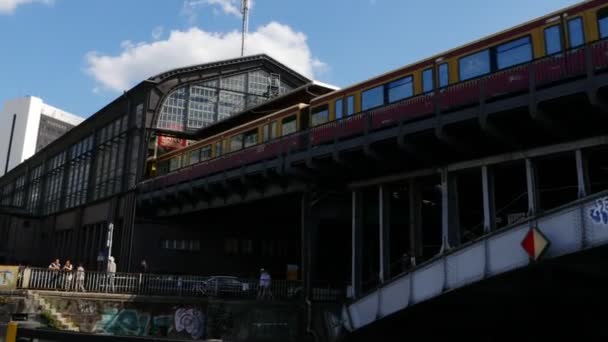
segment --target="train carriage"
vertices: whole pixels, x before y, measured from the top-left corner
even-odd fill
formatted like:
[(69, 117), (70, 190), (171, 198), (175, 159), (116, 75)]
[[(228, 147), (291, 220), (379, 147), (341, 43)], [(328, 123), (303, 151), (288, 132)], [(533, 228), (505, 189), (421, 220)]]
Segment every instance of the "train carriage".
[[(188, 176), (200, 176), (275, 157), (290, 151), (323, 144), (391, 126), (478, 104), (480, 100), (489, 101), (529, 91), (530, 84), (539, 87), (586, 75), (589, 61), (596, 72), (608, 67), (608, 0), (589, 0), (440, 54), (384, 74), (346, 88), (313, 98), (309, 105), (299, 104), (205, 139), (195, 144), (163, 156), (157, 161), (161, 175), (186, 167), (191, 168)], [(298, 134), (305, 129), (307, 134)]]

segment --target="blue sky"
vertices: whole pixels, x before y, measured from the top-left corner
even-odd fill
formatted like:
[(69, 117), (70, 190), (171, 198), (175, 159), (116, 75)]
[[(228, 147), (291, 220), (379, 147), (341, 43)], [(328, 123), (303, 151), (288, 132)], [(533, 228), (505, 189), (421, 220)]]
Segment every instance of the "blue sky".
[[(0, 102), (19, 96), (32, 95), (43, 98), (45, 102), (84, 117), (89, 116), (136, 83), (165, 69), (240, 56), (240, 19), (238, 15), (240, 0), (0, 0)], [(451, 0), (254, 0), (250, 20), (250, 36), (247, 47), (248, 53), (265, 52), (310, 77), (343, 87), (509, 27), (577, 2), (572, 0), (512, 0), (506, 1), (470, 0), (455, 1)]]

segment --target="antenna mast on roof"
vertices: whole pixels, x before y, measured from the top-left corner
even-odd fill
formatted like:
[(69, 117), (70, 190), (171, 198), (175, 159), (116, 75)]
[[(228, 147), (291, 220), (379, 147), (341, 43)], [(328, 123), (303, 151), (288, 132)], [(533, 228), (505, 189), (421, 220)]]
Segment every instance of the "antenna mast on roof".
[(248, 19), (249, 4), (249, 0), (242, 0), (242, 5), (241, 9), (242, 17), (242, 41), (241, 52), (241, 56), (244, 56), (246, 34), (248, 33)]

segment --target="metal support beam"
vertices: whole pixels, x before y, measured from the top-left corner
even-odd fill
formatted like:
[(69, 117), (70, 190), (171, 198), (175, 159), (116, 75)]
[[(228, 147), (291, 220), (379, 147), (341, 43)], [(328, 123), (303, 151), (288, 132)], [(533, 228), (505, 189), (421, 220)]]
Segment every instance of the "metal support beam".
[(353, 298), (357, 298), (361, 294), (362, 286), (362, 248), (363, 240), (362, 242), (363, 234), (363, 199), (361, 191), (352, 191), (352, 238), (351, 255), (352, 259), (351, 278), (351, 282)]
[(458, 216), (458, 199), (456, 181), (455, 176), (444, 168), (441, 172), (442, 192), (442, 246), (441, 250), (442, 252), (458, 246), (460, 243), (460, 230)]
[(423, 253), (422, 224), (422, 199), (420, 185), (415, 179), (410, 179), (408, 188), (409, 200), (409, 237), (410, 239), (409, 254), (412, 259), (412, 264), (415, 264), (417, 258), (422, 257)]
[(588, 160), (584, 154), (582, 150), (579, 149), (575, 151), (576, 164), (577, 172), (578, 194), (578, 198), (582, 198), (587, 196), (589, 192), (589, 175)]
[(494, 180), (493, 171), (490, 167), (486, 165), (481, 167), (482, 187), (483, 204), (484, 224), (484, 233), (489, 233), (495, 229), (495, 205), (494, 184)]
[(539, 206), (537, 180), (536, 169), (533, 161), (529, 158), (525, 160), (526, 172), (526, 176), (528, 196), (528, 216), (533, 216), (538, 212)]
[(387, 190), (385, 185), (378, 186), (379, 194), (379, 246), (379, 257), (380, 263), (379, 274), (380, 282), (383, 283), (390, 278), (390, 234), (391, 230), (390, 215), (390, 192)]

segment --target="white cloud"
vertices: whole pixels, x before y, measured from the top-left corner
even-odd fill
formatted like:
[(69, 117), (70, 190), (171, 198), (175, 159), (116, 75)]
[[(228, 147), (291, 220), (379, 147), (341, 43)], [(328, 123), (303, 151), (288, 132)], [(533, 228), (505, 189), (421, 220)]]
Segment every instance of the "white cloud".
[[(127, 90), (137, 82), (159, 73), (172, 69), (185, 66), (239, 57), (241, 45), (241, 34), (237, 31), (226, 33), (207, 32), (195, 27), (184, 31), (176, 30), (172, 31), (167, 39), (150, 42), (134, 43), (130, 41), (121, 42), (122, 52), (116, 56), (102, 54), (98, 52), (89, 52), (86, 57), (87, 71), (98, 83), (98, 88), (115, 91)], [(272, 22), (248, 34), (246, 42), (246, 55), (265, 53), (298, 72), (310, 78), (314, 77), (316, 73), (327, 71), (328, 66), (313, 56), (308, 45), (306, 34), (294, 31), (291, 27), (276, 22)]]
[(164, 30), (163, 26), (158, 26), (154, 28), (151, 34), (154, 41), (155, 40), (159, 40), (162, 36), (164, 32)]
[[(190, 23), (194, 23), (196, 21), (198, 12), (200, 8), (207, 6), (218, 6), (224, 14), (232, 15), (236, 17), (241, 18), (241, 0), (185, 0), (183, 4), (182, 14), (189, 18)], [(212, 13), (217, 14), (221, 13), (215, 7)], [(253, 7), (253, 0), (249, 0), (249, 8)]]
[(18, 6), (31, 3), (41, 3), (49, 5), (52, 4), (54, 0), (0, 0), (0, 14), (12, 14)]

